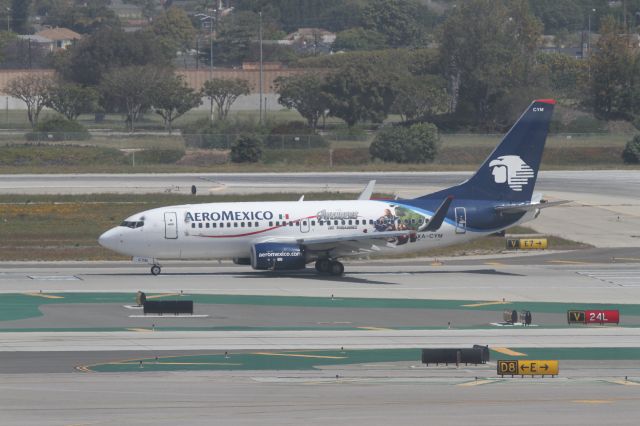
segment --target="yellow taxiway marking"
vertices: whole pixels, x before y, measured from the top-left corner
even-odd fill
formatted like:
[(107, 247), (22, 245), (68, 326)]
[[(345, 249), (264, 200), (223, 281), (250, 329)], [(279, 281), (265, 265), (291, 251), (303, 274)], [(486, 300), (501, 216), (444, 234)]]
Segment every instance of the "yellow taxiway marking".
[(472, 304), (460, 305), (463, 307), (478, 307), (494, 305), (506, 304), (510, 304), (512, 302), (502, 301), (495, 301), (493, 302), (487, 302)]
[(505, 263), (497, 262), (486, 262), (483, 264), (493, 266), (503, 266), (504, 264)]
[(154, 299), (173, 296), (178, 296), (181, 294), (177, 293), (167, 293), (163, 294), (147, 296), (146, 299)]
[(443, 262), (433, 262), (432, 261), (431, 266), (443, 266)]
[(526, 356), (526, 354), (515, 351), (505, 347), (492, 347), (491, 350), (499, 353), (511, 356)]
[(389, 331), (393, 329), (388, 328), (376, 327), (368, 326), (361, 326), (356, 328), (360, 329), (376, 331)]
[(548, 262), (548, 263), (567, 264), (580, 264), (578, 265), (590, 264), (587, 262), (577, 261), (559, 260), (551, 260), (546, 262)]
[(50, 299), (62, 299), (65, 297), (61, 296), (51, 295), (40, 293), (22, 293), (25, 295), (37, 297), (40, 297)]
[(615, 260), (636, 261), (640, 261), (640, 258), (635, 258), (617, 257), (612, 258)]
[(275, 356), (294, 357), (306, 358), (327, 359), (346, 359), (346, 356), (335, 356), (313, 355), (300, 354), (280, 353), (258, 352), (252, 354), (255, 355)]
[[(164, 362), (160, 361), (156, 362), (152, 360), (151, 361), (143, 362), (142, 365), (203, 365), (212, 365), (235, 366), (241, 366), (241, 363), (235, 363), (213, 362)], [(115, 362), (113, 363), (107, 363), (110, 365), (140, 365), (140, 362)]]
[(618, 384), (622, 385), (633, 386), (640, 386), (640, 384), (639, 382), (624, 380), (611, 380), (610, 383)]
[(474, 381), (466, 382), (458, 384), (457, 386), (463, 387), (467, 387), (483, 385), (496, 382), (494, 381), (496, 380), (476, 380)]
[(574, 400), (570, 402), (584, 404), (607, 404), (612, 403), (615, 401), (613, 400)]
[(154, 330), (143, 328), (128, 328), (126, 329), (130, 331), (143, 332), (151, 332)]

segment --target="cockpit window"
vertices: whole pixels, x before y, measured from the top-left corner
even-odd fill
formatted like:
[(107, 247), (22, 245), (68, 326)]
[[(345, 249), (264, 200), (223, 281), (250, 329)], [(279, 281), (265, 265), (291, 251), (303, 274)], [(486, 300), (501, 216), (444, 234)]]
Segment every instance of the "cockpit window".
[(139, 228), (144, 226), (144, 221), (125, 221), (120, 224), (120, 226), (122, 226), (127, 227), (132, 229)]

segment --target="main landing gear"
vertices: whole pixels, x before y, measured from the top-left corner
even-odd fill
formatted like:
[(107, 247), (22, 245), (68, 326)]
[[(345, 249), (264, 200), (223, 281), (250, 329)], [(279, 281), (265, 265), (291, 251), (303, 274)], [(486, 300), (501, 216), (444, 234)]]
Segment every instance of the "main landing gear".
[(154, 264), (153, 266), (152, 264), (150, 271), (152, 275), (156, 276), (160, 274), (161, 272), (161, 266), (156, 264)]
[(318, 272), (322, 274), (329, 274), (335, 276), (340, 276), (344, 274), (344, 266), (341, 262), (333, 260), (327, 259), (320, 259), (315, 262), (315, 267)]

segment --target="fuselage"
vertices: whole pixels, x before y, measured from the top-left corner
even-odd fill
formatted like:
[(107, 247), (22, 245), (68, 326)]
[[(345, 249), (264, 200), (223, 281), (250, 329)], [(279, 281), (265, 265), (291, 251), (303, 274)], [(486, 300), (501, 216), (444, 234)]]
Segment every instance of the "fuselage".
[[(312, 237), (338, 237), (355, 233), (368, 234), (385, 231), (407, 230), (408, 236), (385, 239), (383, 243), (378, 242), (368, 255), (383, 255), (390, 252), (407, 253), (464, 242), (500, 231), (510, 226), (533, 218), (532, 214), (504, 217), (496, 213), (491, 203), (455, 201), (438, 231), (428, 232), (420, 230), (434, 214), (438, 200), (419, 206), (411, 205), (411, 200), (348, 200), (342, 201), (259, 202), (237, 203), (216, 203), (170, 206), (145, 211), (132, 215), (120, 225), (104, 233), (100, 238), (100, 244), (122, 254), (157, 259), (197, 259), (250, 258), (253, 245), (263, 242), (304, 239)], [(307, 262), (315, 260), (314, 255), (308, 255)]]

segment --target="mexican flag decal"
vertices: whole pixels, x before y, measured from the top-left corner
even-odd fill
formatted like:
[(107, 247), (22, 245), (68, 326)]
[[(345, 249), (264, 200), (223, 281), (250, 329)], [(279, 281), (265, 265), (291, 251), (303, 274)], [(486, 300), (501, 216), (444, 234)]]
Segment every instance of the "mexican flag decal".
[(279, 219), (289, 219), (289, 214), (279, 214)]

